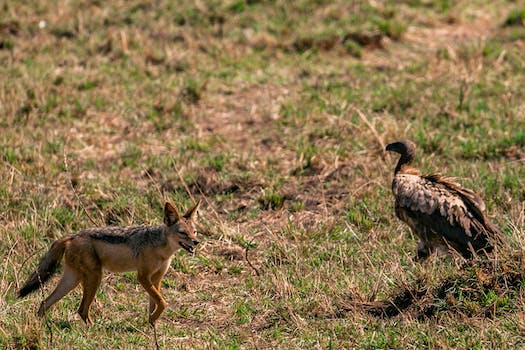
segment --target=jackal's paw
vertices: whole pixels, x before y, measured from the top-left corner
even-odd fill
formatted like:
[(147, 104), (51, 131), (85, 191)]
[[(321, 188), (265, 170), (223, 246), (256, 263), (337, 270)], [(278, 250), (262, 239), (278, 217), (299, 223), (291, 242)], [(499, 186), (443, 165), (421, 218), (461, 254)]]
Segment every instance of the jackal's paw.
[(88, 312), (88, 314), (82, 313), (79, 309), (78, 313), (82, 320), (89, 326), (93, 324), (93, 322)]

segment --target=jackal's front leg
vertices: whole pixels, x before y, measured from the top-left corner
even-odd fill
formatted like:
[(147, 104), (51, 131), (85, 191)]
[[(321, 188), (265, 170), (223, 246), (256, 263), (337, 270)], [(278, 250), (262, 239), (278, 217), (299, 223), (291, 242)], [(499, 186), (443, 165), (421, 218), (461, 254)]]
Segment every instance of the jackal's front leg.
[[(171, 261), (167, 261), (152, 275), (151, 280), (152, 284), (157, 290), (160, 293), (162, 279), (167, 271), (170, 265)], [(157, 304), (154, 299), (150, 296), (149, 307), (149, 315), (153, 314), (156, 310)]]
[(149, 322), (153, 325), (167, 306), (166, 302), (161, 295), (159, 291), (153, 284), (150, 278), (147, 274), (139, 272), (137, 277), (139, 282), (145, 289), (153, 301), (155, 305), (154, 311), (149, 315)]

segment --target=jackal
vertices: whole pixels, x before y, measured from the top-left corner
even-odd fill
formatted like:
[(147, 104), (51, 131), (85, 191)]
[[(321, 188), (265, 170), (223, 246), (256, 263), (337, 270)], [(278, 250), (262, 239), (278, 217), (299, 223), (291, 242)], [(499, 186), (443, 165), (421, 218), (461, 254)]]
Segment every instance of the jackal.
[(86, 229), (55, 241), (32, 274), (18, 293), (19, 299), (40, 288), (50, 278), (57, 268), (63, 256), (65, 256), (63, 274), (55, 290), (42, 302), (37, 314), (42, 317), (49, 308), (81, 283), (84, 291), (78, 313), (86, 324), (93, 324), (88, 312), (101, 281), (103, 269), (115, 272), (137, 271), (137, 279), (149, 295), (149, 322), (153, 325), (168, 305), (160, 293), (161, 281), (168, 269), (175, 251), (182, 247), (191, 254), (199, 243), (196, 237), (195, 215), (201, 203), (200, 199), (196, 205), (181, 216), (171, 203), (166, 203), (164, 209), (164, 225), (154, 226), (108, 227)]

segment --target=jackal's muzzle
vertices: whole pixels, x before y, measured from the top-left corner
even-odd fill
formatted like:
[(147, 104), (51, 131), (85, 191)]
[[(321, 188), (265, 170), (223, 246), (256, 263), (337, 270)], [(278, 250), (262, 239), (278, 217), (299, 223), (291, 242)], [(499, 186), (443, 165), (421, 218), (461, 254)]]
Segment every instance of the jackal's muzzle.
[(182, 242), (179, 242), (179, 245), (187, 251), (193, 254), (195, 251), (195, 245), (196, 247), (199, 243), (199, 241), (195, 239), (194, 239), (190, 242), (192, 242), (192, 245), (187, 244)]

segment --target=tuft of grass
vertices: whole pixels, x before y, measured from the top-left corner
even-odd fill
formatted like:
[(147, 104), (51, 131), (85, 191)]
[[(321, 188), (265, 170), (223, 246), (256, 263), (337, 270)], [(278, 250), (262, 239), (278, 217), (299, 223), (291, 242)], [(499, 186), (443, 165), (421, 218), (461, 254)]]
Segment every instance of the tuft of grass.
[(282, 208), (284, 204), (285, 200), (285, 196), (277, 191), (271, 190), (273, 189), (269, 189), (264, 191), (263, 195), (259, 198), (259, 202), (263, 210), (277, 210)]
[(504, 27), (519, 26), (523, 26), (525, 23), (525, 9), (513, 9), (507, 16), (503, 24)]
[(190, 78), (186, 82), (179, 95), (181, 100), (188, 104), (197, 104), (202, 98), (205, 88), (205, 82), (204, 84), (195, 80)]

